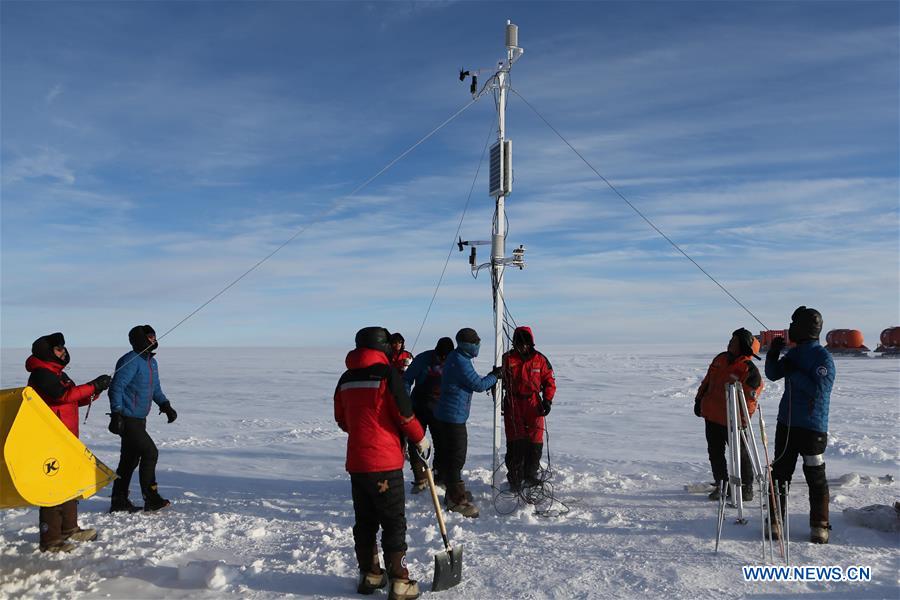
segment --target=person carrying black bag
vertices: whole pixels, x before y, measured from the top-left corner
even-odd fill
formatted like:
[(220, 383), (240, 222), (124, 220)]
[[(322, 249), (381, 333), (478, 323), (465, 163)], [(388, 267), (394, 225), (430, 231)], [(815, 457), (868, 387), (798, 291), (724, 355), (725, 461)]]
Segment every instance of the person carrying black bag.
[(128, 497), (131, 478), (134, 471), (139, 465), (139, 478), (144, 503), (143, 510), (148, 512), (159, 510), (170, 505), (171, 501), (159, 496), (155, 473), (159, 450), (146, 430), (146, 418), (154, 401), (159, 407), (160, 414), (165, 414), (169, 423), (176, 421), (177, 413), (161, 389), (158, 365), (154, 355), (158, 345), (155, 332), (150, 325), (138, 325), (129, 331), (129, 341), (133, 349), (118, 360), (109, 392), (111, 410), (109, 432), (121, 436), (120, 461), (116, 472), (119, 478), (113, 483), (110, 512), (135, 512), (141, 509), (130, 502)]

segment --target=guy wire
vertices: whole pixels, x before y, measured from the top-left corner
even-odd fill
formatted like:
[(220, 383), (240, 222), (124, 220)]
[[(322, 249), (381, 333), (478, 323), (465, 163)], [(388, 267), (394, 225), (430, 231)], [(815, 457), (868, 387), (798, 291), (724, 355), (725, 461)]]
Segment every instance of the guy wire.
[(765, 329), (770, 329), (755, 314), (695, 260), (689, 255), (674, 241), (658, 227), (640, 210), (631, 202), (576, 149), (543, 115), (514, 88), (509, 89), (518, 96), (562, 141), (616, 194), (639, 216), (674, 248), (692, 263), (706, 276)]
[(491, 121), (491, 125), (485, 142), (461, 216), (446, 259), (438, 281), (421, 324), (410, 351), (414, 351), (435, 300), (454, 250), (471, 199), (489, 142), (494, 131), (493, 121)]
[[(383, 168), (360, 184), (348, 194), (337, 198), (327, 207), (322, 210), (311, 219), (289, 238), (274, 249), (178, 322), (162, 334), (157, 336), (157, 341), (164, 338), (251, 273), (302, 234), (310, 227), (332, 212), (388, 170), (470, 107), (478, 100), (477, 96), (463, 106), (395, 158), (386, 164)], [(113, 372), (113, 374), (139, 356), (139, 353), (134, 357)]]

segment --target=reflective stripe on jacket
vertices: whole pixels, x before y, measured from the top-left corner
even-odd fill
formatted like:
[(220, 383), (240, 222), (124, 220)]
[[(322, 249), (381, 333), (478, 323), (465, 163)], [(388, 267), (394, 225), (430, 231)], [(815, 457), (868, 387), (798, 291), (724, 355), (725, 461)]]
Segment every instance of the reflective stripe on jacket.
[(340, 378), (334, 393), (334, 417), (339, 427), (348, 433), (345, 469), (351, 473), (364, 473), (403, 469), (404, 456), (401, 444), (401, 434), (416, 443), (424, 437), (424, 431), (413, 413), (411, 403), (400, 375), (390, 364), (385, 354), (375, 350), (363, 348), (348, 352), (345, 363), (348, 369)]

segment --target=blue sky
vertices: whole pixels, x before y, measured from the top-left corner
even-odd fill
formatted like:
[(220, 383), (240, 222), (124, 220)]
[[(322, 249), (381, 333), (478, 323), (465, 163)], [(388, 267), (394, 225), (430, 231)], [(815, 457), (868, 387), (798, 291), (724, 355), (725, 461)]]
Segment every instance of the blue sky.
[[(336, 201), (339, 205), (273, 258), (172, 333), (163, 343), (175, 346), (348, 345), (359, 326), (381, 324), (415, 338), (446, 257), (495, 113), (488, 95), (351, 200), (339, 200), (470, 99), (457, 69), (490, 66), (502, 56), (505, 19), (517, 23), (525, 56), (513, 67), (512, 84), (633, 202), (771, 327), (785, 326), (794, 307), (804, 303), (821, 309), (827, 328), (860, 328), (873, 348), (880, 330), (900, 322), (899, 106), (897, 2), (614, 3), (3, 2), (0, 6), (2, 42), (2, 346), (21, 347), (43, 334), (61, 329), (72, 346), (125, 346), (129, 327), (147, 322), (164, 332)], [(618, 199), (515, 95), (508, 108), (508, 136), (514, 142), (515, 188), (508, 201), (509, 247), (526, 244), (528, 269), (506, 273), (506, 294), (515, 320), (534, 326), (539, 343), (603, 344), (683, 341), (724, 345), (732, 329), (760, 327)], [(466, 325), (487, 334), (492, 328), (489, 277), (471, 278), (464, 254), (454, 254), (417, 351)], [(483, 168), (461, 231), (465, 238), (488, 239), (493, 206)]]

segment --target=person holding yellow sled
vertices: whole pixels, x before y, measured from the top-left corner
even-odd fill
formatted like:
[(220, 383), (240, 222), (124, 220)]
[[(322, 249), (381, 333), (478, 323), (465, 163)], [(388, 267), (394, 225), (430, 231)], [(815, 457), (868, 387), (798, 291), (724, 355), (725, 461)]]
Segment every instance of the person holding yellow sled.
[(135, 512), (141, 509), (128, 500), (130, 482), (134, 471), (140, 464), (139, 477), (145, 512), (157, 511), (170, 505), (170, 501), (159, 495), (155, 471), (158, 458), (158, 449), (146, 430), (146, 422), (152, 403), (159, 405), (160, 414), (165, 414), (169, 424), (176, 420), (177, 414), (160, 387), (159, 368), (153, 352), (159, 347), (154, 329), (148, 325), (137, 325), (129, 331), (129, 341), (133, 349), (118, 360), (109, 393), (111, 411), (108, 431), (121, 437), (120, 461), (116, 472), (119, 478), (113, 484), (110, 512)]
[[(26, 360), (25, 367), (30, 374), (28, 383), (71, 432), (78, 438), (78, 407), (88, 405), (101, 393), (109, 387), (111, 379), (108, 375), (101, 375), (87, 384), (76, 385), (63, 370), (71, 360), (62, 332), (42, 336), (33, 342), (31, 356)], [(94, 528), (82, 529), (77, 525), (77, 500), (73, 499), (57, 506), (40, 508), (39, 515), (40, 538), (39, 547), (42, 552), (70, 552), (75, 547), (70, 541), (93, 541), (98, 537)]]

